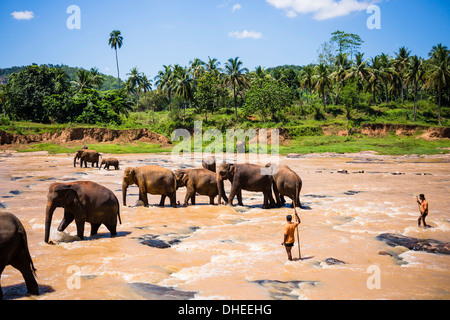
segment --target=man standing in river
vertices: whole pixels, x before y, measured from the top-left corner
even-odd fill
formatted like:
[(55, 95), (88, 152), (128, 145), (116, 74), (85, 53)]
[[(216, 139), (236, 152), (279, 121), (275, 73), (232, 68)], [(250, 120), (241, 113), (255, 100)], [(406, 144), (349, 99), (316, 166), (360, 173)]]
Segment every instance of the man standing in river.
[(417, 200), (417, 204), (418, 202), (420, 212), (420, 216), (418, 220), (418, 224), (419, 228), (421, 225), (421, 221), (423, 221), (423, 223), (424, 227), (428, 227), (425, 222), (425, 219), (428, 214), (428, 203), (426, 199), (425, 198), (424, 194), (420, 194), (418, 199)]
[(282, 243), (280, 244), (285, 246), (286, 252), (288, 256), (288, 260), (293, 261), (291, 251), (295, 241), (295, 231), (298, 226), (301, 222), (299, 217), (296, 211), (295, 210), (295, 214), (297, 221), (298, 222), (292, 222), (292, 218), (291, 214), (286, 216), (287, 223), (284, 229), (284, 238)]

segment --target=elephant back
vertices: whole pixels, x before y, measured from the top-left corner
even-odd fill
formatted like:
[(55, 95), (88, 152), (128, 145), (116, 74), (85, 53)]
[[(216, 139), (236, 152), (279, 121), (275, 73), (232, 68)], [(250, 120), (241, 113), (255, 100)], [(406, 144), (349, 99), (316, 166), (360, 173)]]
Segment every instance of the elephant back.
[(21, 223), (17, 217), (11, 213), (7, 212), (0, 212), (0, 247), (11, 240), (13, 237), (18, 236), (20, 231), (23, 230), (24, 233), (24, 229)]

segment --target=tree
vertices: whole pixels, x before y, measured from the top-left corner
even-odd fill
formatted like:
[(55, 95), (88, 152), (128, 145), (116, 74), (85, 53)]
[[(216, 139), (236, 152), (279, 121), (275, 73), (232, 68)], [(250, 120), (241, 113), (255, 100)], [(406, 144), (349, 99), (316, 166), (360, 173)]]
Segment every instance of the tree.
[(97, 87), (99, 89), (101, 88), (104, 82), (104, 78), (102, 74), (99, 72), (98, 68), (94, 67), (90, 69), (91, 78), (91, 82), (93, 86)]
[(127, 80), (127, 91), (132, 93), (136, 93), (136, 100), (138, 103), (139, 97), (139, 88), (142, 82), (142, 75), (137, 68), (136, 66), (129, 71), (131, 72), (126, 74), (130, 76)]
[(195, 94), (195, 98), (196, 104), (199, 110), (204, 112), (205, 116), (205, 120), (208, 121), (208, 111), (213, 111), (215, 106), (218, 88), (218, 80), (215, 74), (211, 72), (205, 72), (198, 80), (197, 85), (197, 89)]
[(37, 122), (49, 122), (49, 111), (43, 106), (44, 98), (56, 94), (63, 94), (70, 91), (70, 84), (67, 75), (62, 69), (50, 68), (44, 65), (40, 66), (32, 65), (16, 73), (10, 75), (7, 83), (4, 88), (5, 96), (4, 112), (12, 119), (21, 120), (29, 120)]
[(184, 68), (179, 65), (175, 65), (174, 69), (172, 87), (174, 91), (184, 99), (183, 120), (183, 124), (185, 121), (185, 113), (186, 105), (193, 99), (194, 93), (194, 81), (187, 69)]
[(236, 121), (238, 121), (237, 108), (237, 91), (244, 87), (248, 86), (248, 81), (247, 77), (248, 69), (246, 68), (242, 68), (242, 61), (239, 60), (239, 56), (235, 58), (231, 58), (226, 62), (225, 67), (225, 83), (231, 85), (233, 89), (233, 95), (235, 111), (235, 115)]
[(299, 82), (301, 87), (307, 89), (309, 92), (309, 97), (311, 97), (312, 90), (313, 88), (314, 67), (311, 63), (310, 65), (305, 66), (301, 72), (299, 78)]
[(338, 54), (344, 54), (346, 53), (350, 55), (350, 59), (353, 60), (353, 53), (357, 52), (361, 45), (364, 41), (360, 37), (359, 35), (337, 30), (337, 31), (333, 32), (331, 37), (330, 42), (337, 45)]
[(408, 62), (411, 51), (406, 48), (406, 47), (402, 46), (396, 54), (396, 57), (394, 62), (394, 66), (396, 69), (398, 73), (400, 81), (400, 94), (402, 102), (403, 104), (404, 98), (404, 75)]
[(83, 69), (79, 69), (76, 73), (76, 79), (71, 82), (76, 86), (78, 92), (79, 91), (83, 91), (84, 89), (88, 89), (93, 87), (93, 77), (91, 72), (87, 70)]
[(438, 121), (440, 126), (442, 126), (441, 119), (441, 107), (442, 91), (450, 87), (450, 52), (446, 46), (442, 46), (442, 44), (437, 44), (439, 45), (433, 47), (429, 54), (430, 59), (428, 61), (426, 69), (425, 84), (425, 88), (436, 90), (438, 97)]
[(120, 77), (118, 60), (117, 49), (122, 47), (123, 43), (123, 38), (120, 31), (118, 30), (113, 30), (110, 34), (109, 42), (108, 42), (111, 48), (114, 49), (115, 49), (116, 58), (116, 62), (118, 75), (118, 89), (120, 89)]
[(372, 57), (369, 69), (369, 76), (367, 80), (366, 86), (366, 90), (372, 92), (373, 96), (373, 105), (376, 105), (376, 93), (379, 87), (383, 80), (383, 75), (380, 57), (378, 56), (377, 56), (373, 58)]
[(277, 81), (269, 77), (265, 77), (257, 80), (253, 83), (246, 94), (246, 97), (244, 105), (244, 109), (248, 112), (252, 113), (255, 112), (259, 112), (264, 122), (266, 121), (266, 117), (270, 114), (273, 121), (278, 121), (278, 112), (289, 106), (293, 103), (293, 94), (291, 89), (285, 84), (283, 82)]
[(369, 72), (368, 68), (367, 63), (364, 59), (364, 54), (358, 52), (355, 57), (355, 62), (350, 69), (345, 79), (345, 80), (349, 79), (353, 79), (356, 80), (356, 84), (358, 95), (358, 103), (359, 101), (360, 93), (362, 84), (366, 81), (369, 76)]
[(324, 108), (325, 109), (326, 107), (326, 95), (332, 85), (332, 80), (330, 76), (330, 74), (329, 67), (325, 64), (321, 63), (315, 67), (314, 82), (314, 91), (320, 93), (318, 94), (322, 97)]
[(166, 94), (168, 98), (168, 101), (169, 111), (172, 119), (171, 100), (173, 89), (173, 68), (171, 65), (165, 66), (167, 65), (163, 65), (163, 70), (160, 70), (156, 76), (155, 77), (155, 84), (160, 92)]
[(425, 73), (424, 66), (424, 60), (415, 55), (410, 58), (405, 75), (406, 84), (413, 83), (414, 95), (414, 121), (416, 121), (418, 94), (418, 83), (423, 81)]

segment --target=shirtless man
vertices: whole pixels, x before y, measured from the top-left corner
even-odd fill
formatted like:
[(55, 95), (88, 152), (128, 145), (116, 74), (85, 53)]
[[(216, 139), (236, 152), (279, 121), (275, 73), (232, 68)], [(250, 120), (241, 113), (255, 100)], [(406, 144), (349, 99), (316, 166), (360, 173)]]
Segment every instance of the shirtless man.
[(420, 194), (418, 199), (417, 200), (417, 204), (418, 202), (420, 212), (420, 216), (418, 220), (418, 224), (419, 228), (421, 225), (421, 221), (423, 221), (423, 223), (424, 227), (428, 227), (425, 222), (425, 219), (428, 213), (428, 203), (426, 199), (425, 198), (424, 194)]
[(292, 222), (292, 218), (291, 214), (286, 216), (287, 223), (284, 230), (284, 237), (283, 241), (280, 245), (284, 245), (288, 256), (289, 261), (293, 261), (291, 251), (295, 241), (295, 230), (301, 222), (297, 212), (295, 212), (295, 217), (296, 215), (297, 222)]

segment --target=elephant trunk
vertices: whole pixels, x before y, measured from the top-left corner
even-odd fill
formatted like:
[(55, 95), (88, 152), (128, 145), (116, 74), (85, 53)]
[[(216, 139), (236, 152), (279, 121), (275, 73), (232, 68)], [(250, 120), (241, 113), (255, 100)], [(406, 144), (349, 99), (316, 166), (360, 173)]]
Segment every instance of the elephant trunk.
[(224, 188), (224, 184), (223, 179), (220, 175), (221, 174), (217, 173), (217, 180), (218, 194), (219, 198), (218, 199), (220, 204), (222, 198), (223, 199), (224, 199), (226, 205), (228, 202), (228, 200), (225, 194)]
[(122, 191), (123, 201), (123, 205), (126, 206), (126, 199), (128, 184), (125, 182), (123, 182), (122, 185)]
[(74, 167), (76, 167), (76, 163), (77, 157), (76, 155), (74, 158)]
[(45, 219), (45, 240), (44, 238), (45, 243), (49, 243), (50, 228), (51, 226), (52, 217), (56, 207), (51, 203), (47, 203)]

